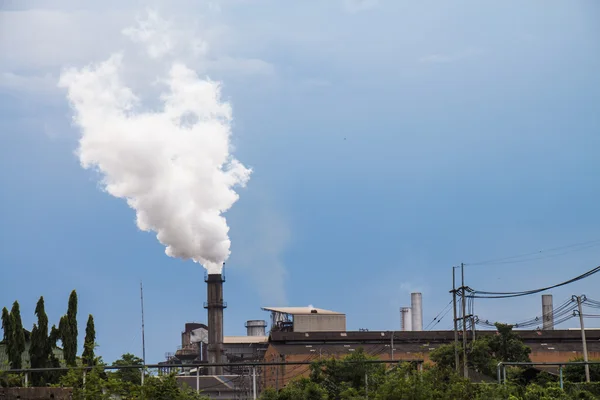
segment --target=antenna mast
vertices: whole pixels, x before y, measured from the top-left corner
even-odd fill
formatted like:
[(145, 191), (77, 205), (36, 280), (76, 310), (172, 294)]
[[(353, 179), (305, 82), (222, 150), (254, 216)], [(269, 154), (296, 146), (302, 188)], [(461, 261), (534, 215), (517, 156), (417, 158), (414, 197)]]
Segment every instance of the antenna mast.
[(142, 358), (143, 366), (141, 376), (141, 383), (142, 387), (144, 385), (145, 365), (146, 365), (145, 360), (145, 339), (144, 330), (145, 332), (144, 325), (144, 311), (143, 290), (142, 281), (140, 281), (141, 306), (141, 310), (142, 330)]

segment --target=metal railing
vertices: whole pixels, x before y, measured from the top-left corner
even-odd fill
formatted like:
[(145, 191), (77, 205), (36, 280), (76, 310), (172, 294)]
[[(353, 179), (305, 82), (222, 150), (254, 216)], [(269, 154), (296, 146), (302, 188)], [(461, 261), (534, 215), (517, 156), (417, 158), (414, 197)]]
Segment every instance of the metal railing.
[[(257, 394), (256, 369), (261, 367), (276, 366), (291, 366), (310, 365), (316, 362), (312, 361), (265, 362), (212, 363), (211, 364), (203, 363), (175, 364), (148, 364), (144, 365), (112, 366), (105, 365), (95, 366), (86, 366), (64, 367), (12, 369), (1, 371), (8, 374), (24, 374), (24, 386), (28, 388), (29, 374), (45, 372), (66, 372), (72, 370), (78, 370), (83, 372), (83, 382), (85, 383), (86, 372), (99, 368), (103, 371), (137, 369), (143, 372), (147, 369), (152, 369), (163, 370), (167, 369), (180, 370), (194, 368), (195, 366), (196, 388), (197, 393), (201, 391), (199, 383), (200, 379), (200, 369), (204, 370), (213, 367), (252, 367), (252, 385), (253, 399), (257, 399)], [(395, 365), (403, 363), (409, 363), (416, 364), (418, 371), (422, 371), (424, 359), (399, 359), (397, 360), (346, 360), (342, 362), (353, 364), (382, 364)]]
[(564, 366), (579, 365), (587, 366), (592, 365), (596, 365), (600, 364), (600, 362), (595, 362), (592, 361), (588, 362), (562, 362), (564, 363), (556, 362), (499, 362), (497, 365), (497, 376), (498, 384), (506, 384), (507, 380), (506, 373), (506, 366), (555, 366), (559, 368), (559, 380), (560, 388), (564, 390), (563, 369)]

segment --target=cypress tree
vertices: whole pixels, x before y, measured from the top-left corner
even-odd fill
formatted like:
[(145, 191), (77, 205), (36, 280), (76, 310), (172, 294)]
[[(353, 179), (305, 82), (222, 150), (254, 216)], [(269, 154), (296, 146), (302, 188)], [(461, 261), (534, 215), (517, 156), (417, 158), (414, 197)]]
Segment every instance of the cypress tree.
[[(38, 320), (34, 325), (31, 334), (30, 346), (29, 351), (31, 368), (45, 368), (58, 366), (58, 362), (53, 353), (54, 345), (48, 331), (48, 318), (45, 310), (44, 299), (42, 295), (38, 301), (35, 310), (35, 314)], [(34, 386), (44, 386), (49, 383), (56, 383), (58, 378), (58, 374), (51, 372), (46, 372), (42, 373), (32, 373), (31, 377)]]
[(94, 365), (94, 361), (95, 357), (94, 353), (95, 339), (95, 329), (93, 316), (90, 314), (87, 321), (86, 329), (86, 333), (84, 341), (84, 350), (82, 356), (83, 361), (84, 365), (90, 366)]
[(5, 306), (2, 310), (2, 327), (4, 334), (3, 340), (5, 345), (11, 369), (15, 367), (13, 367), (14, 360), (12, 359), (14, 352), (13, 348), (14, 348), (13, 332), (12, 321), (11, 315)]
[(76, 366), (77, 348), (77, 338), (78, 334), (76, 314), (77, 316), (77, 295), (75, 289), (71, 293), (69, 298), (67, 314), (61, 317), (59, 325), (60, 338), (62, 342), (65, 362), (68, 366)]
[(11, 347), (12, 347), (13, 357), (12, 362), (13, 364), (12, 368), (17, 369), (21, 369), (23, 365), (22, 364), (22, 354), (25, 350), (25, 336), (21, 318), (20, 309), (19, 303), (16, 300), (13, 304), (10, 314), (11, 323), (12, 327), (12, 339), (13, 343)]
[(45, 311), (44, 300), (43, 295), (36, 304), (35, 313), (38, 319), (38, 323), (34, 324), (31, 335), (31, 342), (29, 352), (30, 354), (31, 368), (43, 368), (48, 366), (48, 362), (51, 350), (51, 347), (48, 335), (48, 319)]

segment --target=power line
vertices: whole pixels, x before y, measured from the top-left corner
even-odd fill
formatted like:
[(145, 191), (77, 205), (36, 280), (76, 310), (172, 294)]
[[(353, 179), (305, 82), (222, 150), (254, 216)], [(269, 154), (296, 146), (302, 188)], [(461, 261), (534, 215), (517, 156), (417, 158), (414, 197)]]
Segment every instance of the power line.
[(453, 301), (451, 300), (429, 323), (425, 328), (424, 330), (428, 330), (428, 329), (433, 323), (433, 326), (437, 325), (437, 323), (441, 320), (440, 315), (445, 312), (449, 312), (451, 306)]
[[(551, 315), (554, 321), (554, 325), (557, 325), (569, 319), (573, 318), (573, 311), (578, 308), (573, 299), (569, 299), (548, 313), (543, 315), (509, 324), (516, 328), (526, 328), (535, 326), (540, 324), (546, 315)], [(491, 328), (495, 327), (496, 322), (489, 322), (489, 320), (483, 320), (477, 316), (475, 323), (480, 326), (490, 327)]]
[[(478, 262), (466, 263), (464, 265), (469, 266), (500, 265), (525, 262), (554, 257), (594, 247), (600, 245), (600, 239), (595, 240), (577, 243), (569, 245), (552, 248), (545, 250), (541, 250), (512, 256), (493, 259)], [(567, 250), (567, 251), (554, 254), (548, 254), (541, 257), (532, 257), (547, 253), (556, 252), (554, 251)], [(528, 258), (523, 259), (524, 257)]]
[(586, 278), (600, 271), (600, 265), (580, 275), (568, 280), (554, 285), (532, 290), (517, 292), (492, 292), (488, 291), (472, 290), (472, 294), (467, 297), (474, 298), (507, 298), (524, 296), (538, 293), (569, 284)]

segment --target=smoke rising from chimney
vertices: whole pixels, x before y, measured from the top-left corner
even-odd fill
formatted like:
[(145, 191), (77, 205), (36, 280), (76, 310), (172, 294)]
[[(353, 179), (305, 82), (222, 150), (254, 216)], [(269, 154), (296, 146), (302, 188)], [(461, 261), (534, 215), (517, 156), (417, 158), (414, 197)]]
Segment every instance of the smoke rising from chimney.
[(232, 112), (231, 105), (220, 99), (220, 83), (201, 78), (183, 63), (172, 62), (162, 82), (165, 86), (158, 109), (144, 110), (142, 102), (122, 80), (120, 72), (124, 63), (124, 54), (114, 54), (104, 62), (80, 69), (67, 69), (61, 75), (59, 86), (67, 90), (67, 96), (74, 112), (74, 121), (81, 133), (77, 154), (83, 168), (96, 170), (102, 177), (101, 184), (105, 191), (115, 197), (125, 199), (130, 207), (135, 210), (137, 226), (143, 231), (153, 231), (169, 256), (192, 260), (201, 264), (211, 273), (219, 273), (230, 252), (229, 228), (223, 214), (240, 198), (234, 190), (236, 186), (245, 186), (252, 172), (232, 156), (230, 143)]

